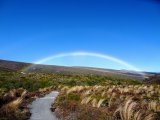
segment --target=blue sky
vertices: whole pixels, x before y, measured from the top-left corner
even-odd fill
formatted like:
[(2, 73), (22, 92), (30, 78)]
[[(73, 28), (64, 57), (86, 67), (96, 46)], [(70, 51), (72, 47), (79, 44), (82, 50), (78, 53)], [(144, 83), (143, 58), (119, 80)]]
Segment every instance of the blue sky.
[[(30, 62), (36, 61), (51, 55), (67, 52), (81, 51), (94, 52), (109, 55), (118, 58), (146, 71), (160, 71), (160, 53), (159, 55), (160, 47), (160, 3), (152, 0), (22, 0), (0, 0), (0, 59)], [(66, 60), (63, 58), (62, 63)]]

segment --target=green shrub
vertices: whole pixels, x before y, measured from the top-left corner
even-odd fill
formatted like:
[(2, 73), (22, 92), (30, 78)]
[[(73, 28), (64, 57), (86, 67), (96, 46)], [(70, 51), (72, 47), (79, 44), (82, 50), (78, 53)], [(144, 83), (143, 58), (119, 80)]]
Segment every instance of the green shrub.
[(80, 94), (74, 93), (69, 93), (67, 96), (68, 100), (72, 100), (79, 101), (80, 99)]

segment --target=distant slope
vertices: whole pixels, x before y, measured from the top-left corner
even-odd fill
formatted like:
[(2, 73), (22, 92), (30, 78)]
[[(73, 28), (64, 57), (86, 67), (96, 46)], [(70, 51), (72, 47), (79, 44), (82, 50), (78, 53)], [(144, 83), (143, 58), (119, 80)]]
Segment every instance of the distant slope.
[(0, 68), (2, 69), (15, 70), (15, 71), (20, 70), (32, 64), (20, 62), (10, 61), (4, 60), (0, 60)]
[[(22, 72), (37, 72), (46, 73), (63, 74), (89, 74), (106, 75), (110, 75), (126, 77), (130, 78), (139, 79), (145, 79), (143, 75), (139, 73), (133, 71), (121, 70), (104, 69), (100, 68), (86, 67), (69, 67), (61, 66), (49, 65), (45, 65), (35, 64), (19, 62), (3, 60), (0, 60), (0, 69), (4, 69), (18, 71), (22, 71), (23, 68), (29, 68)], [(31, 67), (27, 67), (29, 66), (31, 66)]]
[(147, 73), (148, 77), (148, 79), (144, 81), (145, 83), (152, 84), (160, 84), (160, 73)]

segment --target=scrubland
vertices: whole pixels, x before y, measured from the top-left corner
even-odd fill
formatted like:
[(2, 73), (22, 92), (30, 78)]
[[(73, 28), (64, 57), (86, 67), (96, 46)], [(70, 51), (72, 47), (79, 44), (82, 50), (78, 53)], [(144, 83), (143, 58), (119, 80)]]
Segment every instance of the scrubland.
[(154, 120), (159, 119), (160, 109), (160, 86), (152, 83), (147, 84), (142, 81), (127, 77), (118, 75), (119, 76), (107, 75), (107, 76), (88, 74), (55, 74), (33, 73), (26, 73), (26, 74), (16, 71), (0, 70), (0, 120), (25, 120), (29, 118), (30, 114), (27, 105), (35, 99), (36, 97), (40, 97), (49, 92), (53, 90), (57, 90), (61, 93), (57, 98), (53, 108), (57, 108), (55, 110), (57, 117), (67, 120)]
[(160, 107), (160, 86), (158, 85), (145, 85), (141, 84), (143, 85), (120, 85), (92, 86), (77, 86), (69, 88), (70, 87), (62, 87), (61, 90), (62, 91), (55, 104), (56, 107), (57, 105), (57, 114), (59, 117), (63, 117), (63, 119), (67, 119), (92, 120), (93, 118), (96, 120), (154, 120), (159, 119)]

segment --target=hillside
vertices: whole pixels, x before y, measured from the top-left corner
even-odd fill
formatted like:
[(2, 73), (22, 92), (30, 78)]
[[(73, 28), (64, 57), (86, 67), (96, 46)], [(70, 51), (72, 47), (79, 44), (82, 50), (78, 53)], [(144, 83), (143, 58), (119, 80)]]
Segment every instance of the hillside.
[(71, 67), (62, 66), (50, 65), (45, 65), (35, 64), (20, 62), (10, 61), (4, 60), (0, 60), (0, 69), (4, 69), (17, 71), (26, 72), (32, 72), (45, 73), (62, 74), (88, 74), (103, 75), (107, 75), (119, 76), (132, 78), (139, 79), (145, 79), (145, 76), (144, 76), (140, 73), (134, 71), (120, 70), (105, 69), (101, 68), (85, 67), (79, 67), (75, 66)]
[[(135, 117), (139, 111), (147, 111), (142, 114), (147, 118), (139, 120), (148, 120), (147, 117), (151, 115), (154, 118), (150, 120), (156, 120), (158, 114), (159, 108), (159, 85), (155, 85), (155, 83), (159, 83), (159, 75), (152, 73), (146, 73), (145, 75), (149, 76), (150, 79), (146, 80), (142, 75), (137, 73), (133, 71), (121, 70), (104, 69), (100, 68), (84, 67), (69, 67), (49, 65), (37, 65), (29, 63), (18, 62), (1, 60), (0, 65), (0, 118), (7, 120), (15, 119), (18, 120), (26, 120), (30, 118), (30, 109), (26, 106), (31, 102), (37, 97), (41, 97), (47, 93), (51, 92), (53, 90), (59, 91), (59, 95), (56, 99), (55, 104), (53, 104), (52, 109), (55, 113), (56, 117), (63, 119), (73, 117), (76, 119), (86, 120), (99, 119), (103, 120), (107, 118), (110, 119), (117, 118), (120, 120), (129, 120), (127, 119), (123, 119), (123, 116), (120, 116), (122, 112), (126, 105), (131, 109), (134, 110), (136, 109), (135, 113), (126, 113), (131, 115), (131, 117)], [(133, 103), (137, 106), (132, 106)], [(147, 103), (143, 104), (145, 100)], [(71, 116), (73, 112), (74, 116)]]
[(0, 61), (0, 67), (1, 69), (5, 69), (17, 71), (22, 69), (32, 64), (28, 63), (18, 62), (13, 61), (1, 60)]

